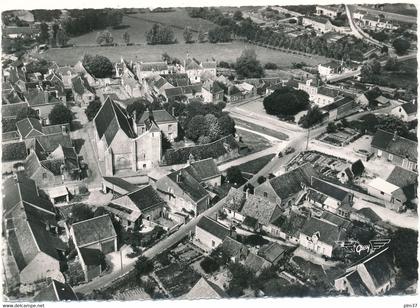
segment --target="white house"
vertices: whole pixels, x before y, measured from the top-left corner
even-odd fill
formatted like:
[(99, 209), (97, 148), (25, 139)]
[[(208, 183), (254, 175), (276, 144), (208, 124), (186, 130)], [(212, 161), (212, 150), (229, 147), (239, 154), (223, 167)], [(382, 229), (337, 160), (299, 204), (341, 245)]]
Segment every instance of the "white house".
[(416, 120), (417, 112), (417, 104), (415, 100), (414, 99), (412, 103), (408, 102), (396, 107), (391, 110), (391, 115), (393, 115), (397, 117), (406, 122), (410, 122)]
[(391, 208), (398, 211), (402, 208), (407, 199), (402, 189), (399, 187), (384, 180), (380, 178), (375, 178), (367, 184), (368, 195), (369, 194), (385, 201), (389, 204), (391, 204)]
[(206, 249), (204, 250), (211, 251), (217, 247), (223, 242), (226, 237), (230, 235), (230, 230), (226, 227), (220, 223), (204, 215), (200, 220), (196, 226), (195, 231), (195, 240), (201, 248)]

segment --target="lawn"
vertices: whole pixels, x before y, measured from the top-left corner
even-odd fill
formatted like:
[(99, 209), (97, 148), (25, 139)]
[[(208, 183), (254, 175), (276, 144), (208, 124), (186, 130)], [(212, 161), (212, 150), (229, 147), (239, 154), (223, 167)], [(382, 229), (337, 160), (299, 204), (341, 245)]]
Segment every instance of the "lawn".
[(253, 160), (249, 161), (238, 166), (242, 172), (254, 174), (256, 174), (265, 166), (270, 162), (275, 155), (276, 154), (270, 154), (263, 156)]
[[(256, 46), (247, 43), (236, 41), (217, 44), (206, 43), (198, 44), (200, 43), (188, 44), (182, 43), (167, 45), (148, 45), (122, 46), (108, 47), (90, 46), (48, 49), (45, 53), (40, 54), (41, 57), (54, 61), (60, 65), (73, 65), (82, 58), (84, 54), (99, 54), (107, 57), (112, 61), (119, 61), (122, 57), (127, 60), (148, 62), (153, 61), (161, 61), (161, 55), (166, 51), (170, 56), (185, 59), (187, 54), (202, 60), (214, 58), (218, 61), (222, 61), (234, 62), (245, 48), (254, 48), (257, 54), (259, 60), (263, 63), (271, 62), (275, 63), (282, 68), (291, 68), (291, 63), (304, 61), (309, 65), (314, 65), (327, 62), (327, 58), (316, 56), (307, 57), (283, 52)], [(96, 34), (89, 34), (96, 37)]]
[[(175, 36), (179, 42), (184, 42), (183, 37), (183, 30), (186, 26), (190, 26), (192, 29), (197, 30), (201, 27), (203, 31), (207, 31), (215, 26), (212, 22), (198, 18), (191, 18), (185, 9), (179, 8), (173, 12), (161, 13), (153, 13), (149, 12), (126, 15), (123, 17), (123, 21), (121, 25), (126, 27), (122, 29), (112, 29), (110, 26), (108, 29), (114, 37), (114, 42), (119, 44), (123, 43), (122, 34), (127, 31), (129, 33), (131, 42), (145, 44), (146, 42), (146, 32), (151, 29), (154, 23), (158, 23), (171, 26), (175, 33)], [(96, 36), (98, 31), (94, 31), (83, 35), (71, 38), (70, 43), (77, 45), (89, 45), (96, 44)], [(194, 34), (195, 39), (198, 34)]]
[[(271, 146), (271, 144), (268, 139), (265, 138), (261, 136), (250, 132), (245, 130), (237, 129), (237, 133), (241, 138), (242, 136), (242, 142), (246, 144), (249, 148), (251, 152), (257, 152), (265, 149)], [(235, 122), (237, 121), (236, 119)]]
[[(258, 125), (235, 118), (234, 120), (235, 120), (236, 125), (241, 126), (245, 128), (250, 129), (256, 132), (262, 133), (282, 140), (288, 140), (289, 136), (288, 135), (281, 132), (277, 131), (264, 127), (262, 127)], [(253, 142), (252, 138), (249, 142)], [(255, 136), (255, 134), (252, 135)]]

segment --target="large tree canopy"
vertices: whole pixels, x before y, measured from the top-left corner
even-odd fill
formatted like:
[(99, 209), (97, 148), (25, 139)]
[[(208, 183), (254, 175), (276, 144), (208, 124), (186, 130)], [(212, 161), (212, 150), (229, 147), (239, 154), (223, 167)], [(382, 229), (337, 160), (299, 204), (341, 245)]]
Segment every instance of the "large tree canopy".
[(73, 116), (71, 110), (69, 109), (65, 106), (61, 104), (56, 104), (53, 108), (50, 113), (49, 116), (50, 123), (54, 125), (59, 124), (71, 124), (71, 123)]
[(255, 50), (248, 48), (244, 50), (239, 58), (237, 58), (235, 68), (238, 75), (242, 78), (259, 78), (264, 76), (264, 70), (262, 66), (257, 57)]
[(113, 74), (113, 70), (114, 70), (112, 62), (107, 58), (103, 56), (99, 55), (92, 56), (87, 54), (83, 59), (83, 65), (88, 72), (94, 76), (98, 78), (102, 78), (111, 77)]
[(301, 90), (296, 90), (290, 87), (283, 87), (276, 90), (271, 94), (264, 99), (263, 104), (265, 109), (268, 114), (275, 115), (281, 117), (295, 116), (299, 112), (304, 110), (308, 108), (309, 104), (309, 95), (305, 92)]

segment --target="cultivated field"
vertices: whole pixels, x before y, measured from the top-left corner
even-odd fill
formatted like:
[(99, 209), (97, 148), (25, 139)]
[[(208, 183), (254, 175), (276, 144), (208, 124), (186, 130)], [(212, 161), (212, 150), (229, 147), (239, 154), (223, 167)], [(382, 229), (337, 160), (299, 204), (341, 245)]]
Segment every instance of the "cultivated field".
[(107, 47), (76, 47), (51, 49), (39, 56), (56, 62), (60, 65), (73, 65), (87, 53), (92, 55), (99, 54), (107, 57), (112, 61), (119, 61), (121, 57), (129, 61), (160, 61), (162, 53), (167, 52), (170, 56), (184, 59), (187, 54), (202, 60), (210, 59), (213, 57), (218, 61), (225, 61), (234, 62), (240, 55), (243, 50), (248, 47), (253, 47), (256, 51), (259, 60), (263, 63), (272, 62), (283, 68), (289, 68), (293, 62), (301, 62), (303, 61), (309, 65), (314, 65), (328, 62), (328, 58), (317, 56), (307, 57), (259, 47), (246, 43), (236, 41), (229, 43), (213, 44), (207, 43), (160, 45), (123, 46)]

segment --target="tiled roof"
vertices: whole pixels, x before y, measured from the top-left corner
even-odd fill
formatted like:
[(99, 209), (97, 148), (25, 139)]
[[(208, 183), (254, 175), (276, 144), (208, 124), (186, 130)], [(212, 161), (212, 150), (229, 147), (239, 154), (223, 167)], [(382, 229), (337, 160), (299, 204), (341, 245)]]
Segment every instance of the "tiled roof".
[(209, 196), (207, 192), (194, 177), (185, 170), (181, 169), (182, 170), (175, 171), (167, 175), (173, 182), (180, 187), (182, 191), (188, 195), (193, 201), (197, 202), (207, 196)]
[(329, 88), (322, 86), (320, 87), (319, 87), (317, 91), (318, 95), (322, 95), (335, 98), (336, 97), (338, 96), (340, 92), (334, 89)]
[(83, 248), (79, 248), (80, 253), (84, 263), (89, 266), (89, 265), (93, 265), (96, 266), (101, 265), (102, 259), (102, 254), (100, 250), (99, 249)]
[(368, 259), (363, 262), (364, 265), (369, 273), (370, 277), (371, 277), (376, 288), (382, 287), (385, 283), (391, 280), (395, 275), (395, 271), (392, 267), (386, 254), (389, 253), (388, 248), (380, 251), (372, 256)]
[(24, 102), (20, 103), (12, 104), (3, 104), (1, 107), (2, 116), (3, 118), (7, 118), (11, 117), (15, 118), (21, 109), (29, 106), (28, 103)]
[(146, 63), (141, 63), (139, 64), (141, 72), (142, 71), (161, 71), (168, 70), (168, 64), (165, 62), (148, 62)]
[(321, 193), (337, 200), (342, 201), (347, 197), (348, 193), (348, 192), (333, 185), (329, 184), (329, 183), (314, 177), (312, 177), (311, 181), (311, 185), (310, 185), (312, 189), (316, 190)]
[(81, 76), (79, 75), (71, 79), (72, 87), (75, 92), (79, 95), (82, 95), (87, 92), (92, 92), (92, 91), (87, 81)]
[(408, 115), (415, 114), (417, 113), (417, 103), (414, 103), (408, 102), (401, 105), (401, 106), (405, 111)]
[(39, 143), (44, 150), (44, 151), (48, 153), (52, 152), (60, 145), (71, 148), (72, 147), (73, 147), (70, 135), (66, 134), (64, 134), (60, 132), (60, 133), (45, 135), (40, 136), (36, 136), (35, 138)]
[(221, 175), (221, 173), (218, 168), (213, 158), (208, 158), (202, 160), (191, 162), (189, 167), (186, 168), (186, 169), (197, 181), (201, 182)]
[(190, 83), (190, 81), (188, 75), (185, 73), (177, 73), (173, 74), (167, 74), (161, 75), (164, 79), (165, 80), (173, 86), (176, 87), (189, 85)]
[(286, 250), (286, 248), (275, 242), (271, 242), (273, 243), (267, 245), (263, 247), (259, 250), (259, 255), (271, 263), (275, 263), (278, 259)]
[(410, 161), (417, 162), (417, 142), (396, 135), (394, 139), (394, 134), (380, 129), (378, 129), (373, 138), (371, 145), (373, 147), (387, 152), (400, 157), (409, 159)]
[(16, 125), (18, 131), (24, 140), (31, 132), (35, 131), (35, 134), (39, 134), (42, 135), (43, 133), (43, 129), (41, 124), (39, 120), (32, 118), (26, 118), (17, 122)]
[(202, 277), (193, 287), (189, 292), (182, 297), (182, 299), (188, 300), (199, 299), (214, 299), (227, 298), (228, 296), (220, 287), (213, 283)]
[[(283, 232), (290, 236), (298, 237), (298, 235), (300, 232), (303, 226), (306, 222), (307, 221), (307, 217), (298, 214), (292, 211), (289, 217), (280, 216), (278, 220), (277, 220), (272, 223), (275, 225), (279, 226)], [(277, 221), (280, 223), (278, 224), (277, 225)]]
[(139, 124), (143, 124), (145, 121), (151, 117), (153, 117), (154, 121), (159, 125), (159, 123), (173, 122), (177, 122), (176, 118), (164, 109), (160, 110), (158, 110), (148, 111), (144, 112), (142, 116), (138, 122)]
[(117, 177), (103, 177), (103, 179), (112, 184), (127, 191), (133, 191), (139, 189), (139, 186), (133, 184), (124, 180), (124, 179)]
[(45, 91), (41, 91), (37, 89), (35, 89), (27, 92), (25, 96), (30, 106), (35, 106), (49, 104), (55, 104), (60, 103), (60, 101), (52, 95), (49, 93)]
[(399, 166), (395, 166), (393, 170), (389, 176), (388, 175), (387, 182), (388, 182), (395, 185), (400, 187), (404, 187), (412, 184), (416, 184), (418, 181), (418, 174), (416, 173), (400, 167)]
[(361, 277), (358, 271), (353, 271), (350, 275), (346, 276), (347, 279), (352, 289), (353, 289), (354, 295), (359, 296), (367, 296), (371, 295), (371, 294), (369, 290), (366, 286)]
[(229, 190), (228, 194), (224, 200), (225, 205), (223, 206), (236, 212), (240, 212), (241, 211), (246, 200), (246, 196), (244, 192), (240, 189), (237, 189), (233, 187)]
[(155, 189), (150, 185), (141, 188), (137, 187), (137, 189), (117, 199), (113, 200), (113, 203), (123, 206), (129, 202), (136, 207), (142, 212), (149, 210), (158, 206), (163, 206), (165, 203), (163, 199), (159, 195)]
[(234, 239), (229, 236), (227, 236), (223, 241), (220, 247), (223, 252), (224, 253), (228, 256), (230, 257), (234, 257), (238, 256), (243, 253), (246, 254), (248, 250), (246, 246), (243, 244)]
[(228, 236), (230, 235), (230, 230), (226, 227), (220, 223), (206, 216), (203, 216), (199, 221), (197, 225), (197, 227), (202, 229), (222, 240), (223, 240)]
[(340, 230), (340, 228), (330, 223), (321, 220), (316, 218), (310, 218), (304, 225), (301, 231), (301, 233), (307, 236), (311, 236), (317, 233), (320, 241), (329, 245), (334, 246), (336, 242), (343, 239), (344, 235), (343, 231)]
[(44, 302), (49, 301), (74, 301), (78, 300), (76, 295), (72, 288), (68, 284), (60, 282), (56, 280), (52, 280), (50, 284), (45, 288), (41, 290), (38, 294), (34, 296), (33, 301), (40, 301)]
[(283, 199), (287, 198), (292, 195), (297, 193), (302, 190), (302, 184), (306, 185), (306, 186), (310, 184), (310, 180), (312, 176), (317, 176), (317, 173), (309, 163), (303, 165), (282, 175), (281, 175), (270, 180), (270, 184), (278, 196)]
[(108, 145), (110, 145), (118, 131), (120, 128), (129, 138), (133, 138), (136, 136), (131, 124), (128, 119), (126, 112), (122, 110), (122, 108), (112, 101), (112, 99), (108, 96), (95, 118), (94, 120), (96, 129), (100, 140), (105, 134), (105, 138)]
[(1, 139), (3, 142), (8, 141), (19, 140), (19, 135), (17, 131), (12, 131), (8, 132), (2, 133), (2, 139)]
[(200, 63), (197, 59), (193, 58), (188, 58), (185, 60), (184, 67), (185, 65), (185, 70), (197, 70), (201, 69)]
[(105, 214), (97, 217), (72, 224), (72, 228), (74, 233), (74, 237), (75, 243), (78, 247), (86, 245), (114, 237), (116, 236), (115, 230), (109, 215)]
[(249, 195), (246, 200), (244, 205), (240, 213), (245, 216), (249, 216), (258, 220), (259, 223), (263, 225), (268, 225), (271, 221), (276, 212), (280, 211), (277, 204), (269, 202), (266, 198), (259, 197), (254, 195)]
[(264, 269), (264, 268), (268, 268), (270, 265), (270, 263), (268, 261), (261, 257), (251, 252), (252, 253), (249, 253), (244, 263), (245, 266), (249, 268), (254, 272), (258, 272)]

